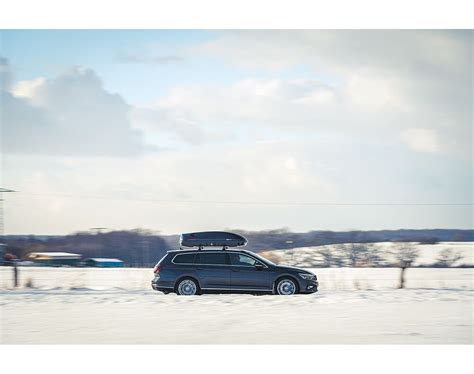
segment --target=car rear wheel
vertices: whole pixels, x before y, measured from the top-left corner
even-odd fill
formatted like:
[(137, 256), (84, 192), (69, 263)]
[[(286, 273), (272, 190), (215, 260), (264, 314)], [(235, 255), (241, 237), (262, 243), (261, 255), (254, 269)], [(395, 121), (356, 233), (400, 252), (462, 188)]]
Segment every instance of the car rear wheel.
[(297, 291), (297, 287), (295, 283), (292, 279), (288, 278), (281, 278), (277, 283), (275, 288), (276, 294), (281, 295), (292, 295), (296, 293)]
[(179, 295), (189, 296), (196, 295), (199, 293), (199, 288), (195, 280), (194, 280), (190, 278), (187, 278), (180, 280), (176, 288), (176, 293)]

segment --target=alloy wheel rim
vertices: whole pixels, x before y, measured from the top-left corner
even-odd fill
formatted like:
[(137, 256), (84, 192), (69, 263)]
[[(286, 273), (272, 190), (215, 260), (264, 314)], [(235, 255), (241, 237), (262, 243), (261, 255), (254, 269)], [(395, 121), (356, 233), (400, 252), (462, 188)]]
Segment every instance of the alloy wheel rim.
[(294, 294), (296, 290), (296, 286), (295, 285), (292, 281), (288, 280), (284, 280), (278, 283), (278, 293), (281, 295), (292, 295)]
[(178, 287), (179, 294), (188, 296), (195, 295), (197, 290), (196, 284), (193, 281), (189, 280), (185, 280), (181, 282)]

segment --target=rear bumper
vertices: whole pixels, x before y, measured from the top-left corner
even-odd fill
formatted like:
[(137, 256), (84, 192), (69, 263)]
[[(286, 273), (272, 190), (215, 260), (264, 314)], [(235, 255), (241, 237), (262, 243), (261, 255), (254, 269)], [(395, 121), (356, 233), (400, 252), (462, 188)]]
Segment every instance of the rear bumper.
[(167, 291), (172, 291), (173, 289), (173, 287), (163, 287), (153, 283), (153, 281), (151, 285), (153, 290), (158, 291), (164, 292)]
[(162, 280), (161, 281), (159, 276), (156, 276), (151, 282), (151, 286), (153, 290), (160, 291), (170, 291), (174, 288), (171, 282), (166, 282)]

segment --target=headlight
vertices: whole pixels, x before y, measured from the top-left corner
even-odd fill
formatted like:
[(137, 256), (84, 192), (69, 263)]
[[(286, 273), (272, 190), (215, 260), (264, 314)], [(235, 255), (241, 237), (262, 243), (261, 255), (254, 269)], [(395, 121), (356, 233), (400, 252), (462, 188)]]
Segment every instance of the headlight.
[(304, 279), (307, 280), (316, 280), (316, 275), (312, 274), (304, 273), (299, 273), (299, 276)]

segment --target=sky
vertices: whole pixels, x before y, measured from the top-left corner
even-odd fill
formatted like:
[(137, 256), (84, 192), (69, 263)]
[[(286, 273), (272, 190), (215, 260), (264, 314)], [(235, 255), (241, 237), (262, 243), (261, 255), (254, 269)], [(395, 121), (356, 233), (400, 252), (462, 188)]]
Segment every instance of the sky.
[(285, 228), (295, 231), (326, 230), (424, 228), (473, 228), (473, 31), (456, 30), (11, 30), (0, 30), (0, 109), (2, 170), (0, 186), (19, 192), (3, 194), (5, 234), (64, 234), (101, 226), (111, 230), (143, 228), (167, 234), (203, 230), (243, 229), (250, 230)]

